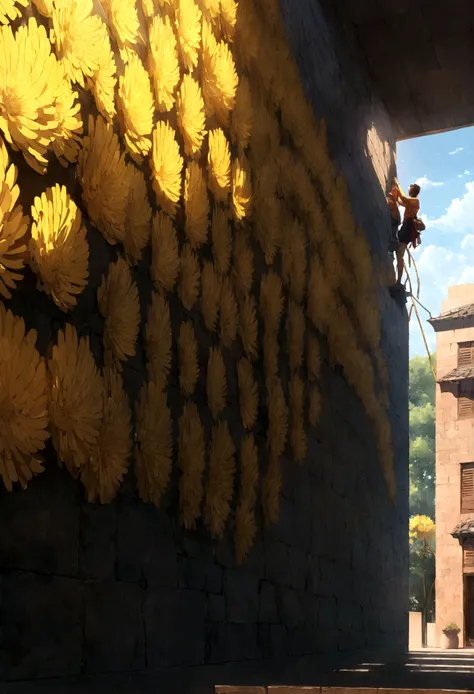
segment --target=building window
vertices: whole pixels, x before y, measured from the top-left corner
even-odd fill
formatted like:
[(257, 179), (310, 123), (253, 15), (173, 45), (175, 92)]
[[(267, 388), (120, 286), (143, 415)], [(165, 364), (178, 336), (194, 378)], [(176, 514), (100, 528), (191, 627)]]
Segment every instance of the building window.
[(474, 342), (469, 342), (458, 343), (458, 367), (469, 366), (474, 366)]
[(471, 538), (469, 538), (464, 541), (463, 546), (463, 565), (464, 573), (474, 574), (474, 540)]
[(468, 463), (466, 464), (461, 464), (461, 513), (474, 513), (474, 463)]
[(474, 418), (474, 394), (473, 379), (459, 382), (458, 395), (458, 419), (461, 420)]

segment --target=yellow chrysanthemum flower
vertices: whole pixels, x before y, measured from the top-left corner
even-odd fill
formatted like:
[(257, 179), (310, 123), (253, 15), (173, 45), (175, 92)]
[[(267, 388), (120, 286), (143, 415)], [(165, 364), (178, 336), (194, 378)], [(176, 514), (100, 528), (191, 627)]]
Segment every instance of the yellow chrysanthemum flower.
[(198, 347), (192, 322), (183, 322), (180, 327), (178, 343), (179, 379), (181, 391), (187, 398), (194, 392), (199, 374), (198, 351)]
[(22, 12), (21, 7), (28, 7), (28, 0), (0, 0), (0, 24), (7, 24), (21, 16)]
[(142, 162), (142, 157), (147, 155), (151, 148), (151, 134), (153, 127), (154, 106), (149, 77), (138, 54), (134, 54), (130, 58), (119, 81), (118, 100), (121, 125), (126, 145), (132, 156), (138, 163)]
[(213, 210), (212, 219), (212, 248), (215, 266), (218, 272), (223, 276), (228, 274), (230, 268), (232, 252), (232, 234), (227, 211), (220, 206), (216, 205)]
[(252, 131), (253, 117), (252, 95), (248, 78), (244, 76), (240, 78), (236, 93), (235, 107), (232, 113), (231, 126), (231, 138), (233, 143), (238, 145), (241, 150), (245, 150), (249, 143)]
[(244, 351), (250, 360), (255, 360), (258, 355), (258, 325), (255, 302), (253, 296), (248, 296), (242, 303), (240, 307), (240, 317), (239, 330)]
[(59, 331), (57, 343), (52, 350), (52, 356), (48, 363), (51, 387), (49, 407), (53, 443), (60, 458), (74, 477), (78, 475), (82, 467), (86, 465), (98, 441), (101, 428), (103, 411), (103, 380), (98, 370), (89, 346), (89, 338), (84, 337), (79, 340), (75, 327), (66, 323), (65, 331)]
[(206, 133), (205, 126), (205, 118), (204, 103), (200, 87), (197, 81), (190, 75), (187, 74), (183, 77), (177, 99), (177, 122), (183, 136), (185, 153), (190, 156), (197, 156), (200, 152), (203, 140)]
[(280, 379), (276, 377), (268, 388), (268, 413), (269, 425), (267, 435), (268, 446), (270, 453), (278, 458), (284, 451), (286, 443), (288, 428), (288, 411)]
[(57, 184), (52, 188), (48, 188), (41, 196), (35, 198), (31, 210), (32, 220), (30, 248), (31, 254), (31, 264), (38, 277), (39, 288), (49, 294), (60, 309), (66, 312), (71, 310), (77, 303), (77, 296), (82, 293), (87, 285), (88, 273), (89, 247), (86, 238), (86, 229), (82, 222), (81, 212), (68, 194), (66, 187)]
[(36, 7), (39, 12), (44, 16), (50, 18), (53, 12), (54, 0), (33, 0), (33, 3)]
[(124, 249), (128, 259), (132, 264), (137, 264), (142, 256), (142, 251), (148, 244), (150, 237), (152, 211), (149, 202), (146, 181), (143, 172), (135, 167), (131, 162), (127, 166), (127, 171), (129, 183), (129, 189), (126, 209)]
[(157, 11), (157, 2), (154, 0), (141, 0), (141, 5), (144, 16), (148, 19), (153, 19)]
[(204, 260), (202, 275), (202, 301), (201, 306), (205, 327), (211, 332), (215, 332), (217, 328), (217, 321), (219, 312), (222, 286), (222, 277), (217, 271), (213, 263)]
[(218, 348), (211, 348), (209, 352), (209, 356), (207, 368), (207, 396), (208, 404), (214, 418), (217, 419), (219, 415), (225, 407), (227, 394), (227, 385), (226, 368), (222, 353)]
[(81, 114), (80, 109), (80, 103), (75, 100), (79, 98), (78, 93), (72, 90), (68, 82), (64, 80), (59, 90), (56, 102), (56, 113), (57, 125), (55, 133), (56, 137), (52, 142), (51, 146), (54, 153), (62, 165), (65, 167), (70, 163), (76, 162), (81, 147), (82, 141), (80, 136), (83, 131)]
[(220, 22), (222, 29), (223, 35), (228, 42), (232, 42), (234, 38), (237, 18), (237, 12), (238, 2), (235, 0), (220, 0)]
[(153, 134), (153, 148), (150, 162), (153, 174), (153, 186), (158, 202), (171, 217), (175, 216), (181, 193), (181, 182), (183, 162), (173, 128), (167, 122), (161, 121), (156, 124)]
[(230, 191), (230, 151), (229, 144), (222, 129), (219, 128), (209, 131), (208, 171), (209, 175), (209, 186), (216, 199), (226, 202)]
[(184, 406), (182, 415), (179, 424), (179, 451), (178, 460), (180, 472), (179, 491), (180, 523), (187, 529), (195, 529), (197, 520), (201, 514), (201, 508), (203, 493), (203, 475), (205, 467), (205, 448), (204, 429), (202, 425), (197, 407), (194, 403), (188, 402)]
[(196, 162), (190, 162), (187, 167), (185, 180), (184, 195), (185, 221), (185, 231), (192, 248), (197, 248), (207, 242), (209, 213), (209, 201), (206, 183), (201, 166)]
[(180, 75), (176, 38), (169, 17), (157, 15), (153, 19), (149, 33), (148, 70), (153, 83), (156, 107), (159, 111), (164, 112), (171, 110), (175, 101), (175, 91)]
[(167, 404), (166, 396), (154, 382), (148, 382), (143, 385), (140, 393), (137, 410), (137, 442), (135, 470), (139, 495), (142, 500), (159, 506), (163, 495), (167, 488), (172, 468), (173, 439), (171, 414)]
[(235, 286), (237, 295), (241, 298), (245, 298), (249, 296), (252, 288), (254, 273), (254, 253), (244, 233), (238, 233), (235, 238), (234, 247), (234, 258), (233, 273)]
[(235, 340), (238, 332), (239, 318), (238, 307), (234, 292), (232, 279), (229, 277), (225, 277), (222, 282), (220, 312), (220, 335), (223, 345), (229, 348)]
[(131, 415), (128, 397), (124, 390), (121, 376), (115, 370), (105, 367), (103, 377), (104, 388), (103, 393), (102, 421), (97, 443), (88, 461), (81, 470), (81, 481), (85, 488), (88, 502), (94, 502), (98, 500), (103, 504), (110, 503), (115, 497), (128, 468), (132, 443), (131, 432)]
[(176, 11), (175, 24), (178, 37), (178, 43), (182, 61), (185, 68), (190, 71), (197, 65), (198, 57), (198, 53), (201, 41), (201, 20), (202, 14), (195, 0), (178, 0)]
[(206, 489), (206, 499), (204, 513), (204, 519), (212, 535), (219, 538), (223, 536), (226, 523), (230, 513), (230, 505), (233, 494), (235, 467), (234, 455), (236, 451), (229, 431), (227, 422), (219, 422), (213, 426), (211, 438), (210, 452), (209, 473)]
[(242, 563), (253, 544), (257, 529), (255, 513), (255, 505), (257, 497), (259, 468), (258, 463), (258, 452), (253, 435), (249, 434), (242, 440), (240, 454), (240, 491), (235, 520), (235, 546), (237, 563)]
[(82, 189), (82, 196), (85, 203), (90, 220), (101, 232), (110, 244), (124, 241), (126, 212), (129, 189), (129, 181), (125, 160), (125, 156), (121, 153), (118, 138), (113, 129), (112, 125), (108, 123), (100, 116), (95, 120), (89, 115), (88, 134), (84, 137), (83, 148), (79, 154), (77, 173)]
[(176, 231), (170, 218), (163, 212), (158, 212), (153, 219), (152, 234), (152, 252), (151, 275), (158, 287), (164, 290), (172, 290), (179, 275), (180, 265), (179, 246)]
[(98, 44), (98, 67), (94, 72), (91, 78), (86, 79), (86, 86), (93, 93), (98, 111), (107, 121), (111, 123), (116, 113), (115, 102), (115, 90), (117, 82), (117, 68), (106, 24), (102, 23), (100, 31), (100, 44)]
[(19, 482), (24, 489), (33, 476), (43, 471), (39, 451), (43, 449), (48, 436), (48, 386), (44, 361), (35, 347), (36, 341), (36, 332), (32, 330), (25, 334), (25, 325), (23, 319), (15, 316), (0, 303), (0, 473), (6, 488), (11, 491), (13, 482)]
[(203, 92), (207, 115), (211, 116), (215, 114), (220, 124), (224, 126), (228, 125), (230, 113), (235, 105), (236, 93), (238, 82), (238, 77), (231, 51), (226, 43), (222, 41), (217, 44), (208, 24), (204, 22), (203, 27)]
[(136, 0), (101, 0), (102, 6), (106, 14), (112, 32), (119, 48), (120, 56), (123, 62), (127, 63), (132, 56), (135, 55), (137, 44), (141, 40), (140, 31), (140, 24), (136, 4)]
[(107, 276), (103, 278), (97, 294), (99, 310), (105, 321), (103, 340), (104, 344), (106, 364), (113, 365), (121, 371), (121, 362), (131, 356), (135, 355), (135, 347), (138, 335), (140, 319), (140, 309), (137, 285), (133, 280), (129, 265), (120, 257), (116, 262), (111, 264)]
[(251, 173), (249, 164), (246, 156), (242, 154), (234, 160), (232, 167), (232, 206), (234, 219), (239, 222), (250, 216), (252, 204), (252, 194)]
[(8, 299), (12, 297), (10, 291), (16, 287), (16, 282), (21, 280), (24, 263), (23, 257), (27, 247), (23, 241), (29, 225), (29, 218), (23, 215), (22, 205), (16, 205), (20, 191), (16, 183), (17, 175), (17, 168), (10, 163), (8, 153), (2, 138), (0, 136), (0, 295)]
[(145, 338), (146, 342), (146, 353), (148, 364), (148, 370), (149, 380), (153, 382), (162, 389), (164, 389), (171, 368), (172, 352), (172, 334), (170, 314), (170, 310), (168, 302), (164, 297), (153, 291), (152, 299), (148, 312)]
[(57, 129), (58, 125), (56, 109), (56, 104), (64, 79), (64, 69), (51, 51), (51, 45), (43, 26), (39, 26), (34, 18), (30, 18), (27, 25), (23, 25), (13, 34), (11, 26), (0, 26), (0, 127), (7, 141), (14, 149), (22, 152), (26, 161), (33, 169), (42, 174), (46, 171), (47, 164), (46, 153), (52, 141), (58, 137)]
[(55, 47), (57, 56), (61, 61), (67, 76), (70, 80), (84, 86), (85, 77), (90, 77), (99, 69), (99, 57), (103, 39), (102, 28), (103, 23), (99, 15), (93, 15), (93, 0), (55, 0), (53, 4), (51, 19), (52, 28), (50, 38)]
[(280, 513), (280, 497), (282, 485), (282, 477), (281, 464), (279, 458), (271, 454), (268, 461), (268, 466), (262, 482), (262, 506), (265, 523), (267, 527), (278, 522)]
[(194, 306), (199, 296), (200, 289), (201, 271), (198, 257), (191, 248), (189, 244), (185, 244), (181, 256), (180, 263), (179, 294), (182, 304), (187, 310), (191, 310)]
[(252, 363), (246, 358), (239, 359), (237, 370), (238, 374), (238, 385), (240, 409), (243, 426), (248, 430), (252, 429), (255, 424), (258, 412), (259, 398), (258, 386), (254, 378)]

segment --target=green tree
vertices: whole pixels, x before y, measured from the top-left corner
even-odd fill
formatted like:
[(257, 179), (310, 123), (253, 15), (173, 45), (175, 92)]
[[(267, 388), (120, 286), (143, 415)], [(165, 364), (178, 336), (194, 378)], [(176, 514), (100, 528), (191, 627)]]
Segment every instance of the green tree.
[(425, 515), (434, 518), (435, 512), (434, 502), (435, 494), (435, 383), (428, 358), (416, 357), (410, 360), (409, 375), (409, 407), (410, 429), (410, 515)]

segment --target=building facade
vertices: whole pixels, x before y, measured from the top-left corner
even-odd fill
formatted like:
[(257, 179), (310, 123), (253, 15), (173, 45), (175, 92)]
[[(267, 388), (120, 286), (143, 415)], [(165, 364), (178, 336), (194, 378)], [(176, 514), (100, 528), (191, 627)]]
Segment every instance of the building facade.
[(436, 616), (438, 644), (444, 628), (453, 622), (460, 628), (460, 646), (474, 646), (474, 284), (449, 287), (448, 298), (443, 304), (440, 316), (430, 321), (437, 335), (436, 441), (436, 523), (437, 527), (436, 574)]

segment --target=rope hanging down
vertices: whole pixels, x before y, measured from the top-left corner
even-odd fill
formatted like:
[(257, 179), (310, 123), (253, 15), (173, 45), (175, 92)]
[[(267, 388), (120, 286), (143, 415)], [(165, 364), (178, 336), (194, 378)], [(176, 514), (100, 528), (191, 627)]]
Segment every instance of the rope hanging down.
[(413, 264), (416, 276), (417, 286), (416, 296), (415, 298), (411, 279), (406, 262), (404, 260), (404, 266), (410, 291), (410, 295), (412, 302), (409, 313), (409, 321), (411, 320), (412, 312), (414, 311), (418, 322), (426, 350), (429, 360), (432, 373), (436, 382), (436, 373), (433, 360), (429, 348), (426, 338), (421, 319), (420, 318), (417, 305), (420, 294), (421, 285), (419, 275), (416, 264), (409, 250), (407, 248), (408, 258), (408, 263), (410, 267)]

